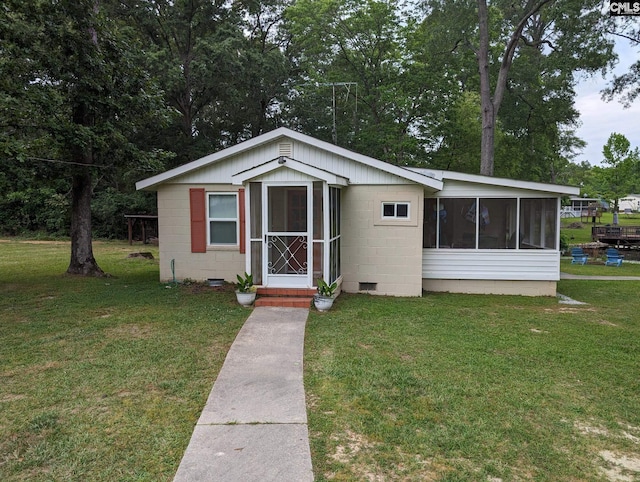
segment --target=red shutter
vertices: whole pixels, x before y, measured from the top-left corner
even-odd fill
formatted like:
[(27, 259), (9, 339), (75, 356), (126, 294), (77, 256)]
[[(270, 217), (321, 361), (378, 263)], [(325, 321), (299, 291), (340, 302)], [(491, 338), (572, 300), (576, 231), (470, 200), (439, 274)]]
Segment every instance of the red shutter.
[(206, 216), (205, 193), (205, 188), (193, 188), (189, 190), (190, 202), (191, 239), (191, 253), (205, 253), (207, 245), (206, 234)]
[(246, 253), (246, 248), (245, 227), (246, 223), (245, 216), (245, 188), (240, 188), (238, 192), (239, 221), (239, 251), (242, 255)]

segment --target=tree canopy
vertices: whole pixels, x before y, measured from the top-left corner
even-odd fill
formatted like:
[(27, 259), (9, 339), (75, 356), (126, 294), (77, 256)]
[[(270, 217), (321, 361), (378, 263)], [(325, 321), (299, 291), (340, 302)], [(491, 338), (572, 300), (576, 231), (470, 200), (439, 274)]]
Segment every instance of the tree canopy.
[[(394, 2), (390, 0), (242, 0), (234, 3), (221, 0), (38, 0), (34, 2), (6, 0), (0, 8), (0, 188), (0, 228), (4, 234), (35, 230), (71, 234), (73, 244), (69, 272), (101, 273), (91, 253), (91, 235), (122, 236), (125, 228), (121, 215), (126, 211), (153, 212), (154, 196), (134, 191), (134, 181), (284, 125), (397, 165), (421, 166), (539, 181), (566, 181), (582, 171), (570, 161), (583, 144), (574, 132), (580, 118), (574, 104), (577, 78), (609, 69), (615, 59), (612, 37), (616, 27), (595, 1), (557, 0), (444, 2), (440, 0)], [(629, 103), (636, 99), (634, 70), (611, 87), (611, 97), (624, 92)], [(637, 28), (628, 27), (627, 36), (637, 38)]]

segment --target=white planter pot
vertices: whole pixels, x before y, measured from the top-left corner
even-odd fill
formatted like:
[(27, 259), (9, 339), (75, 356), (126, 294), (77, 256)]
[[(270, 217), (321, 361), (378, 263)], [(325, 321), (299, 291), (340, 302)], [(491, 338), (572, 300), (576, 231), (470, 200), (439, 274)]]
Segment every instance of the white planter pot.
[(256, 292), (240, 292), (236, 291), (236, 295), (238, 303), (243, 306), (249, 306), (253, 304), (255, 300), (256, 296)]
[(329, 297), (318, 295), (314, 295), (314, 304), (317, 310), (321, 312), (328, 311), (332, 306), (334, 301), (334, 297)]

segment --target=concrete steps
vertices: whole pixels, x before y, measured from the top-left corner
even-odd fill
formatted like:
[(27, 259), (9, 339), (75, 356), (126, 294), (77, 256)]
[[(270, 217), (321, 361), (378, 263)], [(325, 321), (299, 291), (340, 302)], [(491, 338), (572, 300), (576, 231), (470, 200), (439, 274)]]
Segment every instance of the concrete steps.
[(309, 308), (313, 300), (313, 296), (317, 293), (317, 289), (303, 289), (281, 288), (258, 288), (257, 293), (258, 296), (255, 302), (256, 307), (266, 306), (273, 307), (284, 307)]

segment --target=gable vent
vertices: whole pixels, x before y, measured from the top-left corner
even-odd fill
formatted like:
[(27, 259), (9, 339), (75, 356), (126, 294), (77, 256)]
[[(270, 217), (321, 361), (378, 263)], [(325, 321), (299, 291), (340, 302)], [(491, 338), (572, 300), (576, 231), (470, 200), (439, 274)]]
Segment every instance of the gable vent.
[(283, 142), (278, 145), (279, 151), (279, 156), (293, 157), (293, 144), (289, 142)]

